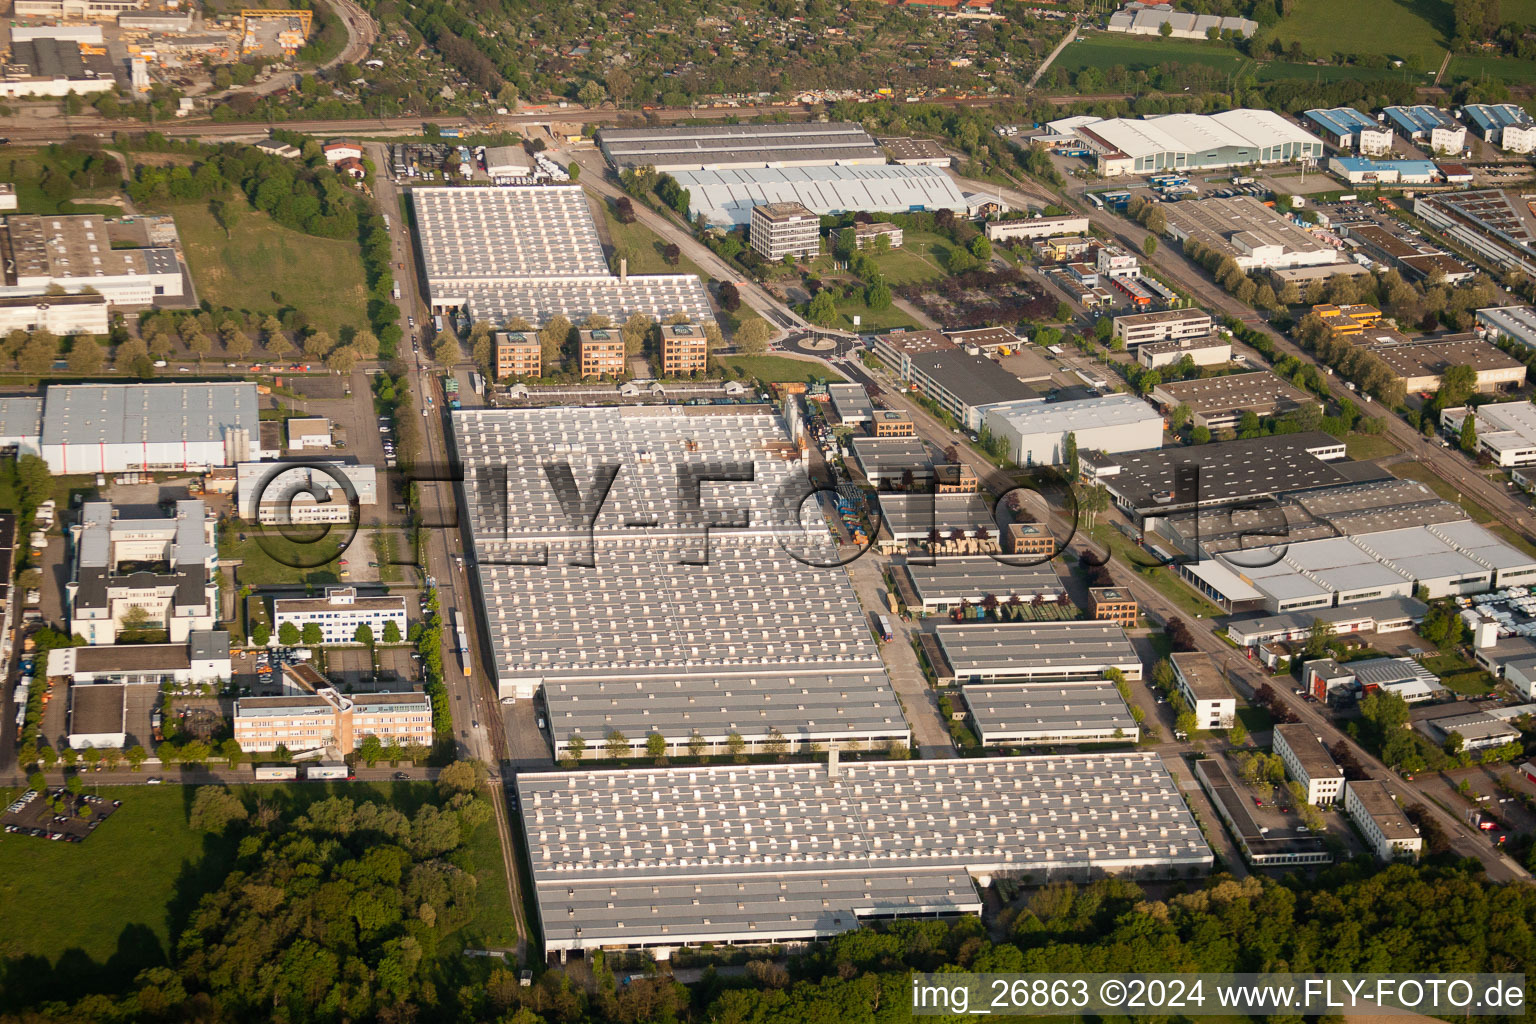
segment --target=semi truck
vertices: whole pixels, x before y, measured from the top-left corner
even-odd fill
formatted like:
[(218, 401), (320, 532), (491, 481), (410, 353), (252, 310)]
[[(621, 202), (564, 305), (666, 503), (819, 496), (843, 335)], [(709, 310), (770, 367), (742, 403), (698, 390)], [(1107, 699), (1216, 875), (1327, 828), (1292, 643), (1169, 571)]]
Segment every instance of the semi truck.
[(305, 779), (310, 780), (346, 780), (354, 777), (348, 765), (343, 762), (321, 762), (305, 765)]
[(272, 781), (295, 780), (298, 776), (298, 770), (296, 766), (291, 764), (259, 764), (254, 766), (255, 781)]

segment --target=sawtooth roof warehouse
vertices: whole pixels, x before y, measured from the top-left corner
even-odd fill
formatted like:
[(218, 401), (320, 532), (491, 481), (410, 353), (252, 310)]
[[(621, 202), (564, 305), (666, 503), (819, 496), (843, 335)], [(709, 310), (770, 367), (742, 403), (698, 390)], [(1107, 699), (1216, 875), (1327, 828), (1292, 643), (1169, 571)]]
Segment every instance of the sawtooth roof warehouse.
[(649, 948), (659, 960), (685, 945), (799, 943), (855, 930), (867, 919), (980, 913), (978, 887), (1004, 875), (1032, 883), (1116, 873), (1167, 875), (1208, 871), (1214, 859), (1172, 776), (1153, 752), (1131, 752), (1034, 757), (815, 764), (772, 764), (521, 774), (517, 782), (543, 940), (550, 954), (607, 948)]
[[(809, 489), (783, 420), (769, 406), (635, 407), (460, 410), (453, 420), (473, 538), (477, 579), (501, 697), (527, 698), (542, 690), (557, 756), (580, 734), (589, 758), (606, 756), (607, 738), (617, 731), (639, 752), (653, 732), (681, 752), (697, 733), (712, 752), (724, 752), (734, 732), (755, 749), (783, 737), (792, 748), (837, 742), (849, 750), (909, 742), (910, 732), (846, 572), (833, 566), (836, 553), (812, 503), (795, 504)], [(571, 523), (545, 471), (550, 459), (567, 461), (579, 494), (591, 495), (598, 466), (618, 466), (617, 475), (589, 533)], [(701, 473), (700, 512), (688, 512), (678, 498), (679, 470)], [(707, 482), (733, 464), (752, 473), (746, 481)], [(710, 520), (748, 522), (748, 529), (704, 529)], [(603, 585), (593, 585), (594, 563)]]

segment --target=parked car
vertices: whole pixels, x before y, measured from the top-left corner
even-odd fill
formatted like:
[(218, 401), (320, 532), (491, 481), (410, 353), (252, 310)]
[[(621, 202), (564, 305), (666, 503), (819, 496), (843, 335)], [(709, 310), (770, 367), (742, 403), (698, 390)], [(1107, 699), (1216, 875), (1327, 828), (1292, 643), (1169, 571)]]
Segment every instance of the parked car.
[(159, 777), (151, 777), (146, 780), (146, 785), (158, 785), (163, 784), (163, 778)]
[(407, 772), (401, 771), (397, 771), (393, 774), (393, 778), (398, 781), (410, 780), (410, 776)]

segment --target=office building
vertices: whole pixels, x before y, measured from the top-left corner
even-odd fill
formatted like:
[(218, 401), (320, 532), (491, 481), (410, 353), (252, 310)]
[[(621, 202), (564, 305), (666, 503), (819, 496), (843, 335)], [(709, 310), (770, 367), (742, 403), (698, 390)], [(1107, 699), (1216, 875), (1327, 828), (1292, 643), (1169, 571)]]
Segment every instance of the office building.
[(287, 450), (327, 449), (331, 448), (331, 436), (330, 421), (324, 417), (292, 417), (284, 422), (288, 438)]
[(597, 142), (605, 158), (616, 171), (646, 167), (673, 174), (694, 170), (740, 167), (802, 168), (824, 166), (886, 165), (886, 155), (862, 127), (852, 122), (797, 122), (777, 124), (705, 125), (635, 128), (603, 128)]
[(1122, 315), (1113, 318), (1113, 337), (1121, 339), (1128, 350), (1149, 342), (1203, 338), (1211, 337), (1215, 330), (1211, 315), (1199, 309), (1188, 308)]
[(284, 696), (240, 698), (234, 702), (233, 736), (246, 754), (271, 752), (281, 747), (294, 754), (317, 750), (333, 750), (342, 756), (356, 752), (368, 736), (377, 737), (383, 745), (430, 747), (434, 739), (431, 700), (426, 694), (416, 691), (342, 694), (329, 686), (316, 686), (312, 692)]
[(1123, 587), (1093, 587), (1089, 589), (1090, 601), (1090, 613), (1095, 620), (1113, 622), (1127, 629), (1135, 628), (1138, 624), (1139, 614), (1139, 605), (1134, 596)]
[(1347, 336), (1359, 336), (1368, 328), (1376, 326), (1382, 315), (1380, 309), (1366, 304), (1318, 304), (1311, 307), (1311, 312), (1317, 315), (1337, 334)]
[(1341, 262), (1340, 252), (1322, 239), (1268, 207), (1254, 197), (1247, 195), (1180, 202), (1166, 207), (1168, 235), (1181, 242), (1191, 239), (1211, 250), (1232, 258), (1242, 270), (1325, 266)]
[(1475, 414), (1476, 424), (1475, 428), (1477, 451), (1488, 455), (1496, 465), (1506, 468), (1536, 465), (1536, 407), (1527, 402), (1496, 402), (1473, 407), (1448, 408), (1441, 411), (1440, 424), (1442, 433), (1459, 438), (1468, 414)]
[(1336, 156), (1329, 159), (1328, 167), (1331, 173), (1349, 185), (1426, 185), (1438, 182), (1441, 177), (1440, 168), (1431, 160), (1384, 160), (1367, 157), (1348, 157)]
[[(589, 759), (607, 756), (608, 738), (619, 732), (640, 755), (650, 734), (662, 734), (670, 750), (684, 752), (696, 733), (711, 753), (729, 751), (733, 732), (752, 750), (783, 738), (793, 750), (836, 742), (860, 750), (907, 743), (911, 737), (856, 596), (814, 503), (798, 504), (811, 489), (784, 421), (767, 405), (466, 409), (453, 412), (454, 441), (464, 468), (465, 516), (472, 533), (474, 581), (499, 697), (523, 700), (542, 695), (555, 755), (564, 754), (578, 735)], [(619, 466), (605, 499), (590, 525), (574, 527), (546, 463), (570, 464), (574, 487), (589, 495), (598, 466)], [(691, 473), (702, 477), (698, 508), (679, 498), (678, 480)]]
[(1384, 783), (1372, 780), (1357, 780), (1347, 782), (1344, 788), (1344, 808), (1380, 861), (1390, 863), (1398, 859), (1415, 860), (1422, 849), (1422, 840), (1417, 829), (1411, 825)]
[(323, 645), (357, 643), (355, 638), (358, 628), (365, 625), (369, 627), (375, 640), (382, 641), (388, 624), (393, 623), (403, 638), (408, 632), (405, 598), (385, 595), (374, 596), (359, 595), (357, 587), (326, 587), (325, 596), (317, 598), (274, 598), (272, 620), (274, 638), (287, 623), (302, 631), (305, 626), (312, 623), (320, 627)]
[(661, 326), (661, 356), (663, 377), (679, 377), (691, 374), (704, 374), (707, 369), (709, 350), (708, 340), (702, 328), (694, 324), (666, 324)]
[(1194, 765), (1195, 774), (1201, 786), (1210, 797), (1212, 804), (1238, 845), (1246, 861), (1257, 867), (1272, 867), (1329, 864), (1334, 856), (1325, 846), (1321, 836), (1305, 833), (1299, 834), (1267, 817), (1275, 826), (1259, 824), (1250, 792), (1239, 783), (1224, 757), (1218, 755), (1197, 760)]
[(542, 373), (541, 342), (537, 336), (518, 332), (496, 332), (493, 339), (496, 353), (496, 380), (540, 377)]
[(1078, 450), (1118, 453), (1161, 447), (1163, 435), (1163, 417), (1145, 401), (1130, 394), (1113, 394), (1076, 400), (1047, 402), (1038, 399), (994, 404), (985, 409), (985, 424), (991, 433), (1007, 442), (1008, 457), (1022, 466), (1065, 464), (1069, 438), (1074, 439)]
[(624, 265), (610, 271), (585, 193), (579, 185), (500, 186), (411, 189), (427, 301), (434, 314), (461, 310), (472, 320), (501, 324), (519, 318), (538, 326), (560, 314), (576, 324), (598, 314), (620, 324), (637, 312), (660, 322), (679, 312), (696, 324), (714, 319), (708, 293), (696, 274), (630, 275)]
[(46, 331), (62, 337), (79, 334), (104, 335), (108, 334), (110, 302), (103, 294), (71, 294), (65, 295), (27, 296), (23, 295), (0, 297), (0, 334), (20, 330), (29, 332)]
[(753, 209), (760, 206), (793, 203), (806, 207), (817, 217), (861, 212), (894, 214), (921, 211), (949, 210), (959, 216), (968, 216), (968, 202), (946, 171), (930, 166), (838, 166), (802, 167), (736, 167), (675, 172), (674, 177), (690, 198), (689, 217), (696, 220), (701, 216), (708, 225), (726, 228), (751, 226)]
[(1095, 266), (1097, 274), (1106, 278), (1133, 278), (1139, 276), (1140, 264), (1137, 256), (1115, 245), (1102, 245), (1097, 252)]
[(122, 518), (109, 502), (90, 501), (81, 506), (80, 521), (71, 530), (75, 561), (73, 578), (64, 591), (71, 631), (91, 645), (113, 645), (122, 630), (165, 630), (169, 643), (185, 644), (193, 632), (213, 630), (219, 619), (215, 519), (200, 500), (179, 500), (171, 517)]
[(1040, 622), (939, 625), (933, 632), (944, 666), (934, 665), (940, 680), (952, 679), (960, 684), (1022, 682), (1038, 683), (1103, 679), (1108, 669), (1118, 669), (1130, 680), (1141, 679), (1142, 665), (1123, 628), (1116, 623), (1087, 620), (1071, 620), (1052, 622)]
[(1137, 743), (1141, 730), (1114, 684), (1103, 680), (1068, 682), (966, 685), (960, 689), (970, 724), (983, 747), (1022, 747), (1054, 744)]
[(784, 258), (812, 258), (820, 252), (820, 217), (798, 201), (787, 201), (755, 205), (751, 208), (749, 239), (752, 248), (769, 261), (778, 261)]
[(1262, 418), (1279, 417), (1307, 406), (1321, 408), (1321, 402), (1266, 370), (1163, 383), (1153, 388), (1149, 397), (1166, 411), (1182, 406), (1188, 407), (1193, 425), (1213, 431), (1236, 428), (1249, 411)]
[(1445, 111), (1431, 105), (1424, 104), (1412, 106), (1387, 106), (1383, 111), (1389, 123), (1413, 143), (1426, 147), (1436, 154), (1452, 154), (1462, 152), (1466, 142), (1466, 126)]
[(236, 507), (243, 522), (267, 525), (336, 523), (360, 522), (360, 508), (377, 505), (378, 498), (377, 472), (374, 466), (331, 457), (288, 462), (242, 462), (236, 468)]
[(1190, 710), (1196, 715), (1198, 729), (1230, 728), (1235, 720), (1236, 700), (1226, 681), (1225, 672), (1218, 667), (1210, 655), (1193, 652), (1178, 652), (1170, 656), (1178, 688)]
[(987, 238), (994, 242), (1045, 239), (1069, 235), (1086, 235), (1089, 230), (1089, 218), (1085, 216), (1064, 215), (1060, 216), (1045, 216), (987, 222), (984, 228)]
[(955, 349), (960, 347), (943, 333), (935, 330), (919, 331), (897, 331), (873, 336), (871, 350), (876, 357), (901, 379), (910, 380), (912, 358), (918, 355)]
[(103, 684), (170, 686), (217, 684), (232, 679), (229, 633), (223, 631), (192, 631), (186, 642), (178, 643), (72, 647), (62, 648), (50, 653), (48, 675), (68, 677), (73, 687)]
[(1328, 109), (1310, 109), (1302, 116), (1317, 129), (1324, 139), (1342, 150), (1357, 152), (1365, 156), (1379, 156), (1392, 152), (1393, 128), (1348, 106)]
[(16, 215), (5, 217), (0, 228), (0, 243), (7, 261), (0, 297), (41, 296), (51, 288), (61, 288), (67, 293), (79, 293), (89, 286), (115, 307), (140, 307), (152, 305), (156, 300), (184, 294), (184, 269), (173, 247), (148, 245), (142, 224), (122, 222), (91, 214), (50, 216)]
[(249, 382), (192, 384), (166, 383), (130, 384), (51, 385), (45, 393), (41, 451), (53, 474), (116, 473), (131, 470), (200, 470), (217, 466), (230, 466), (270, 454), (261, 450), (256, 387)]
[(907, 378), (921, 393), (935, 402), (968, 430), (977, 431), (984, 425), (990, 408), (1006, 404), (1039, 399), (1039, 394), (993, 359), (958, 348), (945, 348), (909, 355)]
[(901, 248), (904, 237), (903, 230), (894, 224), (887, 222), (857, 222), (849, 227), (834, 230), (829, 233), (829, 242), (834, 249), (841, 243), (844, 236), (852, 238), (855, 249), (862, 250), (877, 248), (879, 238), (885, 238), (889, 248)]
[(578, 350), (580, 375), (584, 379), (606, 377), (618, 378), (626, 375), (625, 343), (619, 329), (599, 328), (579, 330)]
[(1342, 796), (1344, 784), (1344, 773), (1309, 725), (1277, 723), (1273, 728), (1273, 753), (1280, 757), (1290, 778), (1302, 786), (1308, 803), (1316, 805), (1336, 804)]
[(1209, 335), (1150, 342), (1138, 345), (1135, 349), (1138, 362), (1149, 370), (1180, 364), (1187, 358), (1196, 366), (1221, 365), (1232, 361), (1232, 348), (1230, 340), (1222, 335)]
[(1321, 158), (1325, 152), (1324, 142), (1271, 110), (1240, 108), (1213, 114), (1171, 114), (1142, 118), (1115, 118), (1090, 121), (1073, 130), (1096, 160), (1097, 171), (1105, 176), (1173, 170), (1190, 172), (1290, 162), (1304, 158)]
[(1523, 108), (1513, 103), (1494, 104), (1468, 104), (1462, 107), (1472, 130), (1490, 145), (1509, 153), (1526, 154), (1536, 150), (1536, 123)]
[(543, 947), (558, 954), (617, 947), (642, 948), (661, 961), (683, 946), (800, 944), (855, 930), (864, 920), (980, 913), (978, 889), (1004, 874), (1028, 881), (1121, 874), (1160, 875), (1206, 871), (1214, 860), (1173, 779), (1155, 754), (1140, 751), (1030, 757), (812, 764), (754, 764), (521, 774), (516, 782)]

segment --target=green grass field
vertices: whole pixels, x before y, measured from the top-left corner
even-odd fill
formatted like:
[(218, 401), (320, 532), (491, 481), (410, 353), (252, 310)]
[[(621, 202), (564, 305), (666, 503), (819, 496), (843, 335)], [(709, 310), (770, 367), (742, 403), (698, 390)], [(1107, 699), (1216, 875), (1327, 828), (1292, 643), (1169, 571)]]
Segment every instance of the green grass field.
[(1494, 687), (1490, 675), (1472, 662), (1456, 654), (1443, 654), (1423, 659), (1424, 666), (1436, 674), (1448, 689), (1461, 694), (1472, 696), (1481, 696), (1490, 693)]
[(1424, 70), (1435, 70), (1443, 58), (1454, 27), (1451, 3), (1446, 0), (1355, 0), (1349, 5), (1347, 17), (1341, 17), (1341, 7), (1332, 0), (1293, 0), (1291, 14), (1281, 20), (1274, 30), (1276, 38), (1284, 44), (1297, 42), (1309, 53), (1323, 55), (1334, 53), (1379, 53), (1398, 60), (1416, 56)]
[(719, 361), (724, 366), (736, 369), (742, 373), (767, 382), (809, 382), (819, 377), (831, 383), (843, 383), (844, 378), (819, 363), (781, 356), (724, 356)]
[[(240, 585), (303, 585), (315, 587), (339, 584), (342, 567), (334, 560), (341, 555), (340, 542), (347, 539), (349, 531), (333, 530), (312, 542), (305, 542), (305, 534), (291, 540), (274, 527), (267, 527), (261, 532), (259, 541), (255, 528), (245, 528), (243, 542), (231, 528), (220, 540), (220, 558), (226, 565), (233, 559), (242, 560), (236, 571)], [(354, 539), (347, 555), (349, 562), (356, 558), (368, 561), (369, 546), (362, 539)], [(294, 532), (310, 529), (294, 526)]]
[(1230, 47), (1190, 40), (1179, 40), (1131, 36), (1118, 34), (1098, 34), (1080, 38), (1068, 45), (1053, 65), (1053, 69), (1074, 72), (1089, 68), (1106, 69), (1121, 65), (1131, 70), (1152, 68), (1164, 63), (1201, 64), (1231, 72), (1248, 59)]
[[(1510, 84), (1529, 84), (1536, 81), (1536, 61), (1520, 60), (1510, 57), (1489, 57), (1465, 55), (1459, 55), (1452, 58), (1447, 74), (1447, 81), (1453, 81), (1459, 78), (1480, 79), (1484, 77), (1501, 80)], [(1531, 16), (1536, 18), (1536, 10)]]
[(1401, 450), (1393, 441), (1381, 435), (1350, 434), (1346, 439), (1346, 454), (1350, 460), (1369, 460), (1398, 454)]
[(163, 212), (173, 214), (200, 301), (235, 309), (270, 312), (291, 306), (306, 313), (312, 323), (338, 337), (342, 327), (366, 328), (366, 286), (359, 248), (354, 241), (318, 238), (285, 228), (236, 197), (229, 198), (232, 222), (228, 237), (203, 202), (166, 203)]
[(610, 204), (603, 202), (602, 207), (608, 233), (616, 249), (625, 249), (634, 255), (627, 268), (630, 273), (647, 274), (695, 274), (707, 282), (712, 278), (685, 256), (680, 257), (678, 265), (668, 265), (663, 256), (665, 243), (653, 230), (638, 222), (631, 224), (622, 224), (615, 218)]
[[(124, 803), (85, 843), (69, 844), (7, 834), (0, 838), (0, 901), (12, 921), (26, 926), (9, 928), (0, 939), (0, 959), (36, 955), (55, 965), (64, 956), (83, 957), (113, 974), (165, 962), (174, 934), (201, 894), (218, 886), (235, 860), (234, 843), (192, 831), (187, 822), (194, 787), (88, 786), (87, 790)], [(473, 872), (479, 881), (474, 919), (457, 932), (444, 938), (444, 947), (507, 945), (516, 939), (495, 823), (489, 821), (452, 857), (460, 867)], [(427, 783), (332, 783), (233, 787), (249, 803), (256, 794), (289, 810), (335, 794), (358, 799), (383, 798), (407, 814), (434, 797), (434, 788)], [(7, 803), (19, 790), (0, 791)]]
[[(862, 298), (849, 298), (836, 302), (836, 308), (843, 318), (834, 327), (846, 330), (878, 331), (898, 327), (918, 330), (922, 326), (894, 304), (878, 312), (867, 307)], [(856, 327), (852, 319), (855, 315), (861, 319)]]

